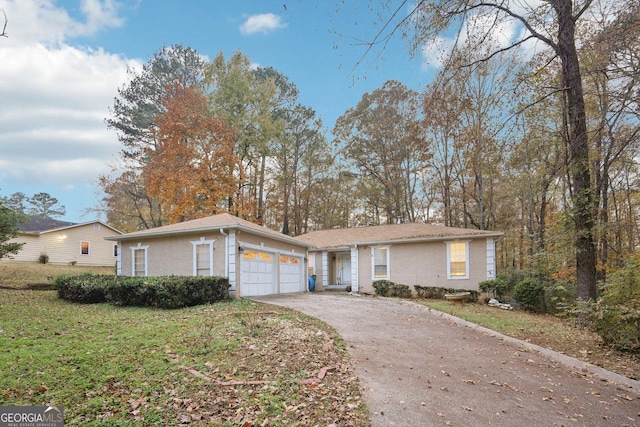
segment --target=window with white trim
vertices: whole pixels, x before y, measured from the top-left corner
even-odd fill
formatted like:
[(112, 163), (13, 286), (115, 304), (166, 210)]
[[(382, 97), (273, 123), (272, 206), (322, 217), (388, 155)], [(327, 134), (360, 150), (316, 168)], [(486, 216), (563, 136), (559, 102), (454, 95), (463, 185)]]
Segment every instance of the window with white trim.
[(389, 280), (389, 247), (372, 247), (372, 270), (373, 280)]
[(206, 240), (202, 236), (199, 241), (191, 241), (193, 248), (193, 276), (213, 276), (213, 245), (216, 240)]
[(89, 255), (90, 253), (90, 243), (87, 241), (82, 241), (81, 244), (81, 255)]
[(447, 242), (447, 274), (449, 279), (469, 279), (469, 241), (455, 241), (453, 242)]
[(132, 253), (132, 276), (137, 277), (146, 277), (148, 274), (148, 270), (147, 253), (149, 246), (143, 246), (139, 244), (135, 247), (131, 247)]

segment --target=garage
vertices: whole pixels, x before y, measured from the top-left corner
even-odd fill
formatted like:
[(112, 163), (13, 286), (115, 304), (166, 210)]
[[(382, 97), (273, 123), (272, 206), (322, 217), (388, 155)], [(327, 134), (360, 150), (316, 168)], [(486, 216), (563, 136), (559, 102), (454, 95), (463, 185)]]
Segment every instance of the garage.
[(300, 258), (292, 256), (280, 256), (279, 271), (280, 293), (287, 293), (302, 292), (305, 290), (302, 272), (303, 260)]
[(241, 296), (254, 296), (267, 295), (276, 293), (274, 260), (275, 255), (268, 252), (250, 250), (242, 253), (241, 267), (240, 292)]

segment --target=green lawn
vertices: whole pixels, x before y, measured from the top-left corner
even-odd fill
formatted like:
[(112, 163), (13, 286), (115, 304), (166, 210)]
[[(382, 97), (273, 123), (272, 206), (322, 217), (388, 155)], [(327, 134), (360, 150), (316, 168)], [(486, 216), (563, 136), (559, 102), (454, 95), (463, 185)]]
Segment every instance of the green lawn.
[[(361, 398), (357, 379), (349, 367), (344, 346), (332, 329), (310, 318), (282, 309), (257, 305), (244, 300), (179, 310), (158, 310), (142, 308), (121, 308), (106, 304), (78, 305), (59, 300), (55, 291), (0, 290), (0, 405), (63, 405), (66, 425), (176, 425), (188, 422), (192, 425), (292, 425), (326, 425), (336, 421), (364, 425), (369, 425), (368, 411)], [(308, 386), (300, 381), (316, 374), (324, 366), (341, 366), (322, 380)], [(321, 331), (325, 331), (337, 342), (331, 352), (321, 352), (325, 339)], [(229, 385), (229, 380), (243, 383)]]
[(52, 284), (54, 278), (59, 275), (79, 275), (84, 273), (105, 274), (115, 274), (115, 266), (103, 267), (83, 266), (75, 265), (43, 264), (35, 262), (18, 262), (3, 260), (0, 264), (0, 287), (21, 288), (26, 288), (31, 286), (48, 285)]

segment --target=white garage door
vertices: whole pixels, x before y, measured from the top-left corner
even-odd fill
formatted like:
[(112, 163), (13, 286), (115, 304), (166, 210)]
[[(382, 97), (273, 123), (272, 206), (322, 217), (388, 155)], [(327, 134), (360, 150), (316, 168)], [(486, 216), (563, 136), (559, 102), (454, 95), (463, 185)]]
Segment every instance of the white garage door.
[(275, 284), (274, 255), (270, 253), (259, 251), (246, 251), (242, 256), (241, 266), (240, 289), (241, 296), (253, 296), (274, 294), (276, 289)]
[(302, 276), (303, 261), (299, 258), (290, 256), (281, 256), (279, 269), (280, 277), (280, 293), (285, 293), (300, 292), (304, 291), (304, 282)]

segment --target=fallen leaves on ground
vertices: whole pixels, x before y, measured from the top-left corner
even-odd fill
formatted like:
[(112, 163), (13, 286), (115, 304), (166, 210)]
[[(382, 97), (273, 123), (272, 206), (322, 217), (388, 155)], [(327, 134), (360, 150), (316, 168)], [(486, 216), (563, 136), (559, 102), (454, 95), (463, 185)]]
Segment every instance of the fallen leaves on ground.
[(362, 397), (359, 382), (352, 368), (346, 351), (335, 344), (340, 338), (334, 331), (307, 318), (293, 315), (285, 311), (281, 313), (267, 312), (261, 314), (249, 313), (250, 322), (242, 312), (236, 316), (240, 327), (228, 329), (224, 339), (238, 344), (227, 351), (207, 351), (207, 341), (216, 342), (216, 334), (194, 334), (192, 341), (186, 342), (181, 350), (165, 348), (166, 362), (178, 364), (185, 376), (176, 379), (176, 390), (164, 403), (164, 409), (175, 417), (174, 422), (185, 425), (225, 425), (250, 426), (285, 425), (309, 426), (322, 425), (351, 426), (370, 426), (368, 411)]

